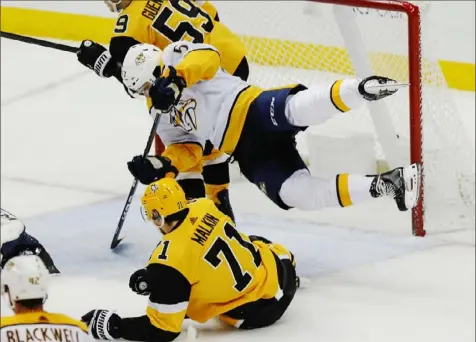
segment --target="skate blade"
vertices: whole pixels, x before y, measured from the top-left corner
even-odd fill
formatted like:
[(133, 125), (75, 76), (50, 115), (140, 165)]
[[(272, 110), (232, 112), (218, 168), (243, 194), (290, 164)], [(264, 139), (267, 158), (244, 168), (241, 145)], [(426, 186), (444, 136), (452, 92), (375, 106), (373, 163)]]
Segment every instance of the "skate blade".
[(403, 175), (405, 183), (405, 205), (407, 209), (412, 209), (417, 205), (419, 198), (420, 194), (421, 176), (420, 168), (419, 164), (415, 163), (403, 169)]
[(371, 88), (395, 88), (397, 89), (407, 87), (411, 84), (407, 83), (400, 83), (396, 82), (398, 83), (377, 84), (373, 85), (369, 85), (365, 88), (373, 89)]

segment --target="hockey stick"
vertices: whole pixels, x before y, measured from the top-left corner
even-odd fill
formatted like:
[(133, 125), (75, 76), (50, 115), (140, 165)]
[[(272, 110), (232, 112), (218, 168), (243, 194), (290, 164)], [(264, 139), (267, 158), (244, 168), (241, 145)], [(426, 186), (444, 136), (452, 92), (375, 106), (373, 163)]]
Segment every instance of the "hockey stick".
[(35, 38), (30, 37), (12, 33), (1, 31), (1, 37), (4, 38), (15, 40), (27, 43), (41, 46), (55, 49), (68, 52), (75, 53), (79, 50), (79, 48), (67, 45), (52, 42)]
[[(116, 248), (119, 244), (125, 237), (119, 238), (120, 233), (121, 231), (127, 214), (138, 184), (138, 179), (135, 177), (125, 204), (112, 240), (110, 248), (112, 249)], [(154, 140), (156, 130), (162, 115), (161, 113), (157, 113), (152, 126), (145, 149), (142, 156), (145, 157), (147, 156), (151, 148), (152, 144)]]

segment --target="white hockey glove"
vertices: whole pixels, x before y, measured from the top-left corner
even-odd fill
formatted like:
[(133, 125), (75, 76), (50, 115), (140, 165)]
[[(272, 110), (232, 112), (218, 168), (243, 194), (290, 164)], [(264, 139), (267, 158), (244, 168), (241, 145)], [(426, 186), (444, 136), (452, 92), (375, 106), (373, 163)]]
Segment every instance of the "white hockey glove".
[(119, 326), (121, 321), (120, 316), (109, 310), (99, 309), (95, 309), (82, 316), (81, 320), (88, 326), (88, 330), (95, 339), (108, 340), (112, 340), (120, 338)]

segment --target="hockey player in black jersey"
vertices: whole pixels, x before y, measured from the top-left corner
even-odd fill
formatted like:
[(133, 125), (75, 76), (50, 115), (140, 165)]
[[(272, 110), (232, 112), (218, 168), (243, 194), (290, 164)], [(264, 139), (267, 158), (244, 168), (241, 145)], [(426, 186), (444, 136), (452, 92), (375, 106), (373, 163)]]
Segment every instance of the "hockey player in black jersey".
[(26, 232), (26, 228), (23, 222), (18, 219), (17, 217), (3, 209), (1, 209), (1, 227), (0, 262), (0, 267), (3, 268), (7, 261), (14, 257), (21, 255), (36, 255), (40, 257), (50, 273), (51, 274), (59, 274), (60, 272), (54, 263), (50, 255), (45, 248), (37, 239)]

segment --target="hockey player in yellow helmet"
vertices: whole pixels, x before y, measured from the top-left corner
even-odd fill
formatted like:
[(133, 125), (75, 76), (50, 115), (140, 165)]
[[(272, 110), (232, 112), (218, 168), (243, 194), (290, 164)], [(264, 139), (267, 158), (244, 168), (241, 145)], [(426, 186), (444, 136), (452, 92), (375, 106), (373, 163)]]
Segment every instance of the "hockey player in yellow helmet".
[(169, 232), (163, 230), (167, 222), (177, 221), (184, 215), (187, 208), (187, 201), (185, 193), (175, 179), (167, 177), (149, 185), (146, 189), (141, 201), (144, 219), (151, 221), (156, 225), (163, 234), (167, 234)]
[(248, 236), (237, 231), (232, 220), (217, 209), (212, 200), (202, 198), (187, 202), (184, 192), (175, 179), (166, 177), (148, 185), (141, 200), (144, 218), (154, 223), (164, 235), (152, 254), (146, 267), (134, 272), (130, 277), (129, 286), (137, 294), (150, 296), (144, 316), (123, 318), (109, 310), (93, 309), (82, 317), (95, 338), (104, 339), (107, 335), (114, 339), (123, 339), (137, 341), (171, 341), (180, 334), (183, 320), (187, 317), (197, 322), (204, 323), (215, 317), (238, 329), (253, 329), (269, 326), (282, 317), (294, 297), (298, 285), (294, 256), (285, 247), (258, 236)]

